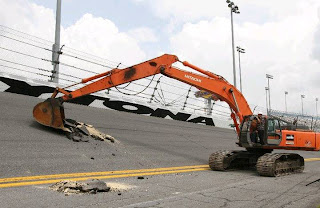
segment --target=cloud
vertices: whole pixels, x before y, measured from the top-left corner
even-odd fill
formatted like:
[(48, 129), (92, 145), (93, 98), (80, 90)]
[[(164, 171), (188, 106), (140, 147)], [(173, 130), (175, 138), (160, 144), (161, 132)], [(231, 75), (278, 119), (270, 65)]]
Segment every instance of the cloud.
[(53, 40), (54, 36), (55, 19), (54, 16), (55, 16), (52, 10), (35, 4), (25, 0), (18, 0), (14, 1), (10, 0), (0, 0), (0, 20), (1, 24), (18, 30), (23, 30), (23, 32), (33, 35), (39, 36), (46, 39)]
[(319, 19), (316, 32), (314, 36), (314, 46), (312, 56), (320, 62), (320, 37), (319, 39), (320, 35), (320, 9), (319, 7), (318, 14)]
[[(120, 32), (116, 25), (110, 20), (99, 17), (95, 17), (90, 14), (85, 14), (74, 24), (66, 28), (61, 27), (61, 45), (64, 44), (69, 47), (84, 51), (103, 57), (124, 62), (129, 65), (142, 61), (146, 58), (146, 55), (140, 47), (139, 43), (143, 38), (147, 41), (155, 41), (156, 39), (151, 29), (143, 28), (133, 29), (130, 33)], [(0, 0), (0, 9), (1, 7), (0, 20), (1, 24), (17, 30), (43, 38), (53, 42), (54, 41), (55, 15), (53, 10), (37, 5), (26, 0), (18, 0), (14, 1), (8, 0)]]
[(150, 28), (144, 27), (140, 27), (142, 28), (136, 28), (129, 31), (128, 32), (134, 39), (140, 42), (157, 42), (158, 40), (158, 39), (154, 33), (154, 31)]
[[(266, 72), (274, 75), (274, 79), (270, 81), (271, 89), (272, 107), (279, 110), (284, 109), (284, 91), (288, 91), (288, 110), (299, 112), (301, 108), (300, 103), (300, 94), (306, 94), (304, 105), (308, 113), (314, 113), (314, 101), (320, 90), (318, 82), (320, 63), (320, 43), (318, 38), (320, 34), (319, 14), (320, 0), (290, 0), (276, 1), (238, 0), (234, 2), (240, 7), (241, 14), (235, 17), (235, 43), (246, 49), (246, 53), (241, 56), (243, 91), (250, 104), (265, 106), (265, 93), (264, 88), (267, 84), (265, 77)], [(126, 32), (122, 31), (110, 20), (88, 14), (84, 15), (74, 24), (62, 29), (61, 44), (109, 59), (123, 62), (127, 65), (135, 64), (145, 60), (151, 54), (159, 54), (158, 50), (149, 48), (148, 56), (140, 46), (145, 43), (152, 43), (167, 44), (170, 50), (164, 52), (177, 54), (183, 60), (187, 60), (198, 66), (223, 76), (232, 83), (232, 62), (230, 24), (230, 11), (224, 1), (201, 0), (197, 1), (187, 0), (132, 0), (139, 4), (146, 4), (153, 12), (162, 22), (167, 22), (167, 28), (162, 28), (161, 33), (154, 34), (153, 28), (142, 26)], [(0, 20), (3, 25), (53, 41), (55, 19), (53, 10), (31, 3), (27, 0), (0, 0)], [(236, 56), (236, 65), (238, 65), (238, 56)], [(50, 63), (45, 67), (52, 68)], [(90, 66), (83, 65), (80, 67), (85, 68)], [(168, 43), (164, 40), (169, 36)], [(0, 37), (1, 44), (5, 41)], [(78, 62), (72, 62), (75, 66)], [(8, 44), (7, 46), (16, 47)]]
[[(141, 40), (128, 33), (119, 31), (118, 27), (110, 20), (99, 17), (95, 17), (90, 14), (85, 14), (75, 23), (65, 28), (61, 26), (61, 45), (65, 44), (63, 51), (68, 54), (75, 52), (72, 48), (107, 59), (114, 61), (113, 66), (121, 62), (127, 65), (132, 65), (146, 60), (146, 54), (141, 48), (139, 44)], [(19, 36), (7, 32), (14, 32), (7, 29), (1, 29), (0, 34), (12, 37), (50, 49), (54, 41), (55, 19), (55, 15), (53, 10), (38, 5), (26, 0), (0, 0), (0, 21), (2, 25), (15, 29), (24, 33), (19, 33)], [(51, 54), (50, 52), (39, 49), (1, 37), (0, 38), (1, 46), (16, 50), (31, 55), (49, 60), (51, 60)], [(51, 63), (16, 54), (6, 51), (2, 51), (2, 55), (8, 60), (49, 70), (53, 70)], [(66, 63), (81, 68), (98, 72), (102, 72), (108, 70), (108, 68), (90, 64), (62, 55), (60, 57), (61, 63)], [(69, 73), (81, 77), (87, 77), (93, 75), (66, 66), (60, 65), (60, 72)], [(137, 33), (147, 31), (149, 41), (153, 41), (152, 32), (144, 28), (141, 30), (137, 29)], [(43, 38), (49, 41), (44, 41), (40, 39), (28, 36), (28, 34)], [(29, 76), (36, 76), (29, 73), (22, 73), (22, 75)], [(92, 56), (87, 54), (87, 58), (92, 61)], [(35, 43), (33, 40), (40, 41)]]
[(185, 0), (174, 0), (176, 1), (168, 0), (132, 0), (138, 3), (142, 3), (146, 4), (153, 10), (155, 15), (163, 19), (174, 18), (180, 20), (187, 21), (191, 21), (198, 20), (202, 18), (214, 17), (215, 16), (220, 16), (224, 14), (221, 10), (222, 6), (226, 6), (224, 1), (200, 0), (201, 1)]
[[(265, 92), (264, 87), (267, 86), (265, 75), (267, 73), (274, 75), (274, 79), (270, 81), (272, 108), (282, 110), (284, 109), (284, 91), (289, 91), (288, 100), (288, 109), (291, 111), (300, 112), (301, 107), (300, 97), (301, 93), (306, 95), (304, 106), (308, 113), (314, 113), (314, 98), (319, 95), (320, 89), (319, 83), (317, 78), (320, 77), (320, 63), (313, 58), (312, 53), (314, 46), (314, 38), (316, 34), (316, 27), (318, 23), (317, 12), (317, 7), (309, 3), (308, 6), (304, 5), (298, 13), (291, 14), (278, 20), (276, 18), (262, 24), (254, 23), (248, 21), (240, 24), (235, 23), (235, 43), (246, 49), (246, 54), (241, 55), (243, 90), (245, 96), (250, 104), (265, 106)], [(230, 18), (220, 17), (216, 17), (208, 20), (191, 23), (185, 23), (180, 31), (171, 37), (170, 41), (171, 51), (188, 60), (194, 64), (223, 76), (233, 84), (230, 22)], [(238, 57), (236, 53), (236, 65), (238, 65)]]
[(139, 45), (139, 40), (135, 39), (129, 33), (120, 32), (114, 23), (108, 19), (104, 19), (100, 17), (95, 17), (90, 14), (86, 14), (82, 17), (73, 25), (64, 29), (62, 33), (62, 42), (71, 47), (76, 48), (83, 51), (88, 51), (93, 54), (113, 60), (118, 60), (123, 62), (129, 65), (139, 62), (143, 61), (146, 57), (145, 53), (142, 50)]
[[(215, 17), (230, 17), (230, 11), (227, 6), (226, 1), (198, 0), (199, 1), (189, 0), (174, 0), (176, 1), (168, 0), (131, 0), (140, 4), (146, 4), (151, 8), (156, 16), (163, 19), (177, 19), (183, 22), (192, 22)], [(252, 0), (232, 0), (240, 9), (241, 15), (240, 19), (246, 19), (246, 17), (254, 17), (250, 14), (255, 13), (254, 18), (251, 18), (251, 21), (255, 22), (255, 19), (260, 19), (261, 16), (267, 18), (263, 21), (275, 20), (279, 20), (282, 18), (292, 14), (300, 14), (304, 9), (310, 5), (319, 5), (319, 0), (283, 0), (279, 1), (275, 0), (262, 1)]]

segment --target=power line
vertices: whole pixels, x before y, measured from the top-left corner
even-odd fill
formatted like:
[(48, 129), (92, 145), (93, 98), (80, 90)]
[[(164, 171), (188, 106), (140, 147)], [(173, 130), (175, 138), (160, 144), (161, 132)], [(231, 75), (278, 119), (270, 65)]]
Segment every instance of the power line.
[(0, 36), (13, 40), (18, 42), (32, 46), (38, 48), (46, 50), (51, 52), (55, 52), (56, 54), (56, 52), (50, 49), (39, 46), (29, 43), (19, 40), (18, 40), (14, 38), (13, 38), (3, 35), (0, 34)]
[[(38, 57), (30, 55), (16, 51), (1, 47), (0, 48), (6, 50), (19, 54), (27, 56), (38, 59), (50, 62), (52, 61), (45, 59)], [(79, 70), (86, 71), (86, 72), (98, 74), (99, 73), (97, 73), (90, 71), (77, 67), (67, 64), (63, 63), (62, 63), (60, 63), (60, 64), (77, 69)], [(162, 95), (161, 97), (159, 93), (158, 93), (161, 99), (162, 98), (163, 100), (165, 105), (165, 103), (166, 103), (163, 92), (164, 90), (160, 89), (162, 90)], [(149, 84), (142, 92), (146, 90), (150, 85), (153, 80), (154, 79), (152, 79)], [(177, 95), (181, 95), (179, 94), (167, 91), (166, 92)], [(130, 95), (132, 95), (128, 93), (123, 93), (123, 94)], [(64, 80), (73, 82), (73, 81), (65, 79)], [(140, 85), (142, 84), (135, 83), (135, 84)], [(122, 92), (118, 90), (120, 89), (115, 88), (120, 92)], [(134, 95), (136, 95), (137, 94), (132, 94)], [(188, 104), (191, 105), (193, 104)], [(66, 76), (68, 76), (67, 74)], [(76, 78), (78, 78), (77, 76)], [(198, 105), (197, 107), (199, 107)], [(161, 85), (160, 86), (161, 88)]]
[(44, 41), (48, 42), (52, 44), (52, 42), (48, 40), (35, 36), (28, 34), (27, 33), (16, 30), (3, 25), (0, 25), (0, 27), (1, 27), (14, 31), (28, 36), (43, 40)]
[[(9, 29), (18, 33), (20, 33), (20, 35), (15, 33), (13, 33), (9, 31), (7, 31), (2, 28), (2, 31), (9, 34), (25, 39), (30, 40), (37, 43), (44, 44), (43, 42), (40, 42), (36, 40), (29, 38), (31, 37), (34, 38), (47, 42), (46, 45), (52, 45), (52, 42), (39, 37), (33, 36), (26, 33), (15, 30), (2, 25), (0, 25), (0, 30), (2, 26), (3, 27), (7, 29)], [(72, 53), (71, 51), (77, 51), (73, 53), (75, 53), (80, 55), (80, 53), (92, 56), (100, 59), (100, 61), (102, 60), (115, 63), (113, 64), (115, 65), (119, 63), (119, 62), (112, 61), (107, 59), (104, 59), (102, 58), (88, 53), (82, 52), (78, 50), (67, 47), (66, 46), (67, 50), (65, 51), (69, 51)], [(36, 45), (25, 43), (27, 42), (22, 41), (2, 35), (2, 36), (6, 37), (10, 39), (13, 39), (22, 43), (35, 46)], [(30, 37), (21, 36), (21, 34), (23, 34)], [(50, 50), (51, 52), (55, 52), (49, 49), (47, 49), (45, 50)], [(102, 66), (107, 67), (107, 66), (101, 64)], [(38, 47), (40, 47), (39, 45)]]
[(143, 92), (148, 88), (149, 88), (150, 84), (151, 86), (152, 80), (153, 80), (155, 76), (153, 76), (153, 77), (149, 84), (141, 91), (137, 93), (133, 94), (121, 92), (117, 87), (118, 86), (115, 86), (112, 81), (111, 77), (110, 75), (110, 80), (112, 84), (113, 85), (114, 85), (115, 89), (123, 94), (128, 95), (137, 95)]
[[(25, 72), (34, 74), (47, 77), (52, 77), (50, 76), (45, 74), (34, 72), (29, 71), (22, 69), (17, 68), (15, 67), (7, 66), (0, 64), (0, 66), (8, 68), (17, 70)], [(70, 82), (77, 83), (75, 82), (74, 81), (62, 78), (62, 80), (68, 81)], [(19, 76), (21, 76), (20, 74)]]
[(30, 66), (23, 64), (17, 63), (12, 61), (6, 60), (0, 58), (0, 60), (5, 62), (18, 65), (30, 68), (36, 69), (41, 71), (52, 72), (52, 71), (36, 67)]
[(37, 72), (33, 72), (21, 69), (13, 67), (0, 64), (0, 66), (8, 68), (17, 70), (21, 71), (35, 74), (43, 76), (50, 77), (49, 75), (38, 73)]
[[(18, 65), (30, 68), (36, 69), (42, 71), (49, 72), (51, 73), (52, 71), (41, 68), (35, 67), (28, 65), (22, 64), (15, 62), (7, 60), (6, 60), (0, 58), (0, 60), (5, 62)], [(78, 79), (82, 79), (79, 77), (63, 73), (59, 73), (59, 74), (70, 77)]]
[[(39, 46), (29, 43), (22, 41), (12, 38), (2, 35), (0, 35), (1, 36), (18, 42), (32, 46), (38, 48), (52, 52), (57, 53), (57, 52), (50, 49)], [(79, 57), (64, 53), (61, 54), (64, 55), (74, 58), (94, 64), (108, 68), (113, 69), (112, 67), (105, 65), (100, 64), (89, 60), (83, 59)], [(25, 55), (27, 54), (22, 54)], [(69, 66), (71, 67), (70, 64)], [(81, 68), (76, 68), (79, 69)], [(74, 66), (73, 68), (75, 68)], [(83, 68), (82, 70), (84, 70)]]
[(22, 55), (26, 56), (40, 60), (47, 61), (47, 62), (51, 62), (52, 64), (52, 61), (50, 60), (39, 57), (38, 57), (31, 55), (20, 52), (13, 50), (5, 48), (4, 48), (0, 46), (0, 49), (6, 50), (12, 52)]
[(82, 61), (83, 61), (94, 64), (104, 67), (111, 69), (113, 69), (113, 67), (112, 67), (98, 63), (85, 59), (79, 57), (64, 53), (61, 54), (67, 56), (77, 59), (78, 59)]
[[(88, 55), (86, 56), (91, 56), (91, 59), (99, 61), (97, 60), (100, 59), (102, 61), (106, 61), (114, 63), (115, 65), (121, 62), (116, 61), (108, 60), (110, 59), (100, 57), (89, 53), (85, 52), (75, 49), (68, 47), (66, 47), (66, 51), (67, 50), (71, 51), (69, 52), (74, 51), (76, 52), (72, 52), (79, 55), (84, 54), (86, 54), (81, 56), (83, 56)], [(93, 57), (95, 58), (92, 58)]]
[(33, 39), (22, 36), (18, 34), (12, 33), (7, 31), (1, 30), (4, 32), (18, 37), (32, 41), (36, 43), (37, 43), (49, 46), (51, 45), (48, 43), (44, 43)]
[(87, 72), (92, 73), (98, 75), (96, 74), (100, 74), (99, 73), (91, 71), (84, 69), (71, 65), (65, 63), (59, 62), (60, 64), (68, 67), (76, 69)]
[[(27, 45), (44, 50), (57, 53), (48, 48), (40, 45), (50, 45), (51, 47), (52, 42), (44, 39), (21, 32), (4, 26), (0, 25), (0, 32), (5, 33), (0, 35), (2, 37)], [(118, 62), (113, 61), (93, 55), (91, 54), (67, 47), (60, 55), (68, 57), (106, 68), (112, 69), (118, 67), (112, 67), (112, 65), (119, 65)], [(124, 93), (118, 90), (120, 89), (131, 92), (138, 92), (134, 94), (126, 93), (128, 95), (135, 95), (136, 97), (140, 97), (144, 99), (150, 99), (143, 96), (137, 96), (138, 93), (150, 97), (151, 94), (145, 93), (143, 92), (150, 88), (152, 82), (156, 82), (153, 75), (152, 79), (145, 78), (151, 82), (147, 85), (145, 85), (140, 83), (130, 82), (123, 87), (114, 87), (119, 89), (116, 90), (111, 92)], [(160, 85), (157, 92), (164, 105), (179, 106), (176, 104), (181, 102), (181, 97), (185, 96), (185, 93), (181, 94), (171, 90), (167, 91), (162, 85)], [(3, 47), (0, 47), (0, 49), (9, 51), (14, 53), (48, 62), (53, 63), (53, 61), (37, 56), (29, 54)], [(28, 65), (7, 60), (3, 59), (0, 59), (1, 60), (8, 63), (30, 68), (39, 70), (45, 72), (51, 72), (53, 71)], [(186, 87), (178, 84), (173, 84), (163, 79), (161, 83), (168, 86), (173, 88), (187, 91)], [(61, 65), (94, 74), (100, 74), (95, 72), (78, 67), (68, 63), (69, 62), (60, 62)], [(13, 67), (1, 65), (1, 66), (31, 73), (37, 74), (42, 76), (51, 77), (44, 74), (20, 69)], [(133, 89), (126, 89), (131, 83), (136, 86), (146, 87), (140, 92)], [(59, 73), (61, 75), (76, 79), (80, 79), (82, 78), (69, 74), (63, 73)], [(165, 93), (172, 95), (177, 95), (178, 97), (174, 99), (165, 98)], [(195, 104), (190, 103), (185, 107), (192, 109), (192, 106), (197, 107), (203, 107)], [(74, 81), (67, 79), (62, 78), (62, 80), (75, 83)], [(199, 99), (191, 98), (194, 101), (199, 102)], [(161, 103), (156, 97), (154, 101)], [(227, 112), (219, 111), (222, 113), (226, 113)], [(128, 67), (124, 63), (123, 66)], [(227, 108), (227, 107), (219, 105), (222, 107)], [(196, 92), (193, 89), (192, 92)], [(215, 105), (219, 106), (218, 104)]]

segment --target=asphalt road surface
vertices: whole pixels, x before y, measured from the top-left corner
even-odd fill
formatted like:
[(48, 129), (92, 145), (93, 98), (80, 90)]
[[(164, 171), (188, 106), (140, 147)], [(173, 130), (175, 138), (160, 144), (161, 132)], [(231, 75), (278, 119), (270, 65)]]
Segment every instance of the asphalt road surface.
[[(98, 141), (92, 139), (88, 142), (74, 142), (68, 139), (63, 132), (44, 127), (35, 122), (32, 117), (32, 109), (41, 99), (8, 93), (0, 93), (0, 107), (1, 111), (0, 124), (0, 197), (1, 207), (256, 207), (317, 207), (320, 203), (320, 152), (297, 152), (307, 159), (304, 173), (279, 177), (261, 177), (253, 170), (233, 170), (225, 172), (212, 171), (208, 169), (208, 158), (211, 153), (220, 150), (241, 149), (235, 145), (236, 138), (235, 132), (231, 130), (183, 122), (95, 108), (72, 104), (65, 104), (66, 117), (94, 125), (99, 130), (115, 137), (117, 142)], [(63, 194), (49, 189), (49, 186), (62, 179), (73, 179), (82, 180), (96, 178), (109, 183), (114, 182), (129, 186), (130, 190), (90, 194), (78, 194), (67, 196)], [(318, 158), (313, 160), (307, 158)]]

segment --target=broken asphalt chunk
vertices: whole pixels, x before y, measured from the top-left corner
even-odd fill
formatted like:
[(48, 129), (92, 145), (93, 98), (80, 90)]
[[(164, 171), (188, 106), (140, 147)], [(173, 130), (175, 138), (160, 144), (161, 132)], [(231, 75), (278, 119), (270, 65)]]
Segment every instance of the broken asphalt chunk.
[(65, 119), (64, 121), (64, 125), (66, 128), (66, 134), (67, 138), (73, 141), (78, 142), (88, 142), (89, 140), (88, 136), (90, 136), (97, 140), (104, 141), (108, 140), (112, 142), (113, 143), (115, 142), (115, 138), (110, 135), (105, 134), (101, 132), (96, 129), (91, 125), (75, 121), (76, 120), (70, 119)]
[(93, 180), (87, 182), (67, 181), (61, 181), (56, 183), (51, 186), (50, 185), (50, 189), (65, 193), (66, 195), (73, 194), (85, 193), (94, 194), (98, 192), (106, 192), (110, 191), (110, 187), (108, 187), (106, 183), (97, 179), (93, 179)]
[(87, 136), (89, 136), (90, 135), (88, 130), (87, 129), (84, 125), (81, 125), (77, 126), (77, 129), (82, 133)]
[(108, 187), (106, 183), (97, 179), (93, 179), (93, 180), (86, 183), (85, 185), (81, 187), (83, 192), (88, 192), (92, 191), (101, 192), (106, 192), (110, 191), (110, 187)]

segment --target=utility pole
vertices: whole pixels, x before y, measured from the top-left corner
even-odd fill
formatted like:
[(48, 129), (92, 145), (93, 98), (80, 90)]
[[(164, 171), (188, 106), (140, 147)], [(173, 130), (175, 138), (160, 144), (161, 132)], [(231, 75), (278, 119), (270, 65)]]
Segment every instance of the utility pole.
[(233, 13), (239, 14), (240, 12), (238, 6), (235, 5), (233, 1), (227, 0), (226, 3), (227, 3), (229, 8), (230, 8), (231, 14), (231, 25), (232, 41), (232, 47), (233, 63), (233, 71), (234, 81), (234, 85), (237, 89), (236, 79), (236, 75), (235, 62), (235, 55), (234, 42), (234, 38), (233, 21)]
[(206, 115), (212, 115), (212, 98), (211, 97), (206, 99), (205, 98), (206, 111)]
[(285, 111), (287, 114), (287, 97), (288, 93), (289, 92), (285, 91)]
[(242, 94), (242, 81), (241, 66), (240, 55), (241, 53), (245, 53), (245, 49), (242, 48), (238, 46), (235, 48), (237, 48), (239, 60), (239, 67), (240, 81), (240, 90)]
[(267, 115), (269, 115), (268, 104), (268, 92), (269, 88), (267, 87), (265, 87), (266, 95), (266, 103)]
[(302, 116), (303, 114), (303, 98), (305, 98), (305, 95), (301, 95), (301, 99), (302, 109)]
[(318, 116), (318, 112), (317, 107), (318, 98), (316, 98), (316, 118)]
[(272, 77), (274, 76), (267, 74), (266, 73), (266, 77), (268, 81), (268, 86), (269, 100), (269, 110), (271, 110), (271, 105), (270, 92), (271, 90), (270, 89), (269, 80), (274, 78)]
[(60, 43), (60, 35), (61, 17), (61, 0), (57, 0), (56, 14), (56, 18), (55, 35), (55, 43), (53, 44), (52, 51), (52, 61), (53, 69), (51, 78), (49, 81), (57, 83), (59, 82), (59, 61)]
[(189, 99), (189, 95), (191, 91), (192, 86), (191, 85), (189, 89), (184, 103), (182, 109), (183, 111), (185, 109), (187, 102), (188, 97)]

